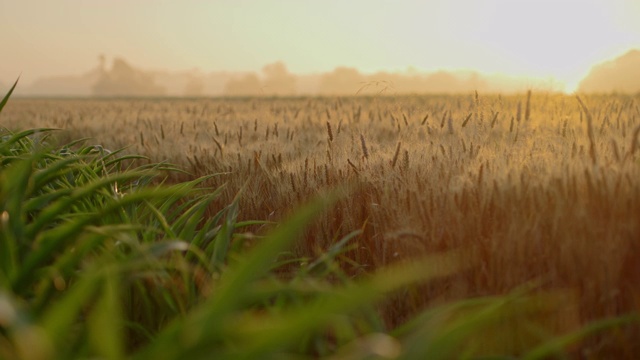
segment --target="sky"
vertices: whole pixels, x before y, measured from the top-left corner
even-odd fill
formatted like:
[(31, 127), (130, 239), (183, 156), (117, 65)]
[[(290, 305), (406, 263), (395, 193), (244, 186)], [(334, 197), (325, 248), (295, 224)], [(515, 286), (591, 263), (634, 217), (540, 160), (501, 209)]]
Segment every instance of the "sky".
[(202, 71), (258, 71), (267, 64), (282, 60), (292, 73), (314, 73), (330, 71), (339, 66), (353, 67), (363, 72), (416, 70), (425, 71), (470, 69), (485, 73), (553, 79), (567, 85), (565, 90), (572, 90), (594, 64), (619, 56), (632, 48), (640, 48), (640, 0), (443, 0), (421, 1), (396, 0), (105, 0), (0, 0), (0, 31), (3, 40), (0, 49), (0, 82), (11, 83), (20, 73), (22, 81), (29, 83), (42, 76), (79, 74), (97, 66), (99, 55), (125, 58), (134, 65), (147, 69), (174, 71), (198, 69)]

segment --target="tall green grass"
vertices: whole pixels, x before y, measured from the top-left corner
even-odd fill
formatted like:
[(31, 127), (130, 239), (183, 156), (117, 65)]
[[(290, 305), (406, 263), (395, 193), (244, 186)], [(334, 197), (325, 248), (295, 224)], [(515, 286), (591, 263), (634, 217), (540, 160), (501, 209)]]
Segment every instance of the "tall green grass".
[[(168, 185), (163, 182), (168, 173), (181, 171), (172, 166), (90, 144), (86, 139), (59, 146), (52, 129), (38, 129), (19, 132), (3, 131), (0, 143), (0, 359), (125, 359), (228, 359), (332, 357), (338, 359), (393, 358), (436, 359), (522, 356), (536, 359), (565, 354), (569, 345), (592, 333), (637, 321), (634, 315), (580, 327), (560, 337), (546, 331), (543, 314), (565, 299), (550, 293), (533, 295), (527, 288), (508, 296), (472, 299), (428, 309), (394, 330), (385, 326), (378, 305), (419, 290), (422, 285), (468, 271), (474, 263), (473, 250), (431, 255), (419, 260), (401, 262), (352, 279), (340, 270), (339, 259), (359, 230), (337, 241), (317, 259), (298, 259), (287, 253), (308, 224), (349, 191), (339, 188), (292, 212), (288, 220), (276, 226), (263, 221), (240, 221), (238, 200), (217, 209), (213, 208), (222, 189), (206, 187), (210, 176)], [(258, 224), (271, 229), (264, 234), (247, 232)], [(16, 84), (0, 103), (1, 111)]]

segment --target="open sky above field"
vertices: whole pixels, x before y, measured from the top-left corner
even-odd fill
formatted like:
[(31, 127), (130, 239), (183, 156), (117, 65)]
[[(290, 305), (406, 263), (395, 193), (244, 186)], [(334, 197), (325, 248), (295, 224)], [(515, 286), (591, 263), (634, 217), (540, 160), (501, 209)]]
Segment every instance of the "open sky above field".
[(564, 90), (571, 90), (595, 63), (617, 56), (634, 47), (640, 47), (640, 0), (440, 0), (430, 1), (334, 0), (312, 1), (286, 0), (94, 0), (90, 1), (68, 0), (0, 1), (0, 30), (3, 38), (1, 54), (0, 82), (9, 83), (20, 73), (27, 82), (44, 75), (58, 75), (79, 73), (96, 66), (99, 54), (123, 57), (144, 68), (163, 70), (184, 70), (198, 68), (204, 71), (253, 71), (275, 61), (283, 61), (293, 73), (307, 73), (329, 71), (338, 66), (354, 67), (363, 72), (386, 71), (405, 71), (411, 67), (423, 71), (470, 69), (482, 72), (555, 79), (567, 85)]

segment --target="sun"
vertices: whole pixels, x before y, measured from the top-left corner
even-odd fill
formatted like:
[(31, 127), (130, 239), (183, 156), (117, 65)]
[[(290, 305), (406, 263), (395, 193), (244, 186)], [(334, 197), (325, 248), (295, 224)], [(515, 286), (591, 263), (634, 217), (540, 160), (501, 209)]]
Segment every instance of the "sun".
[(574, 91), (579, 82), (594, 64), (610, 56), (612, 52), (619, 52), (623, 50), (624, 33), (617, 29), (612, 8), (607, 6), (605, 2), (592, 0), (584, 1), (559, 0), (523, 1), (490, 0), (482, 2), (482, 6), (474, 5), (475, 12), (463, 15), (464, 21), (471, 22), (474, 30), (466, 39), (496, 54), (494, 63), (477, 63), (477, 67), (489, 70), (539, 78), (552, 78), (564, 85), (564, 90), (568, 92)]

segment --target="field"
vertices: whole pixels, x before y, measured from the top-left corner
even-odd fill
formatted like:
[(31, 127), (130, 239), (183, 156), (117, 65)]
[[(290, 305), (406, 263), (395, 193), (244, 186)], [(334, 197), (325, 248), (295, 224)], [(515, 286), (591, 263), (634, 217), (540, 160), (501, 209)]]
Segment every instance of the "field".
[[(390, 96), (332, 98), (146, 99), (77, 100), (71, 99), (11, 99), (0, 116), (0, 125), (13, 131), (35, 128), (63, 129), (52, 134), (60, 144), (83, 138), (112, 151), (124, 148), (123, 154), (140, 154), (149, 158), (141, 163), (169, 162), (186, 172), (170, 172), (162, 182), (169, 186), (216, 173), (202, 183), (220, 192), (199, 215), (204, 223), (229, 204), (237, 204), (237, 222), (265, 220), (279, 223), (310, 200), (339, 189), (336, 203), (306, 226), (301, 240), (279, 257), (284, 264), (274, 272), (282, 279), (329, 253), (336, 257), (326, 275), (328, 282), (357, 281), (383, 269), (434, 256), (457, 254), (457, 269), (424, 284), (403, 287), (375, 308), (383, 329), (399, 329), (425, 310), (476, 299), (520, 297), (531, 299), (514, 314), (501, 313), (499, 323), (478, 340), (492, 353), (522, 354), (540, 343), (578, 332), (599, 321), (634, 315), (640, 310), (640, 172), (640, 98), (620, 95), (579, 97), (530, 92), (522, 95)], [(614, 325), (559, 348), (570, 356), (632, 358), (640, 354), (640, 328), (636, 322), (622, 326)], [(270, 224), (248, 224), (240, 237), (249, 240), (248, 247), (257, 246)], [(465, 309), (449, 317), (466, 317)], [(333, 335), (329, 344), (340, 345)], [(314, 354), (327, 355), (316, 348)]]

